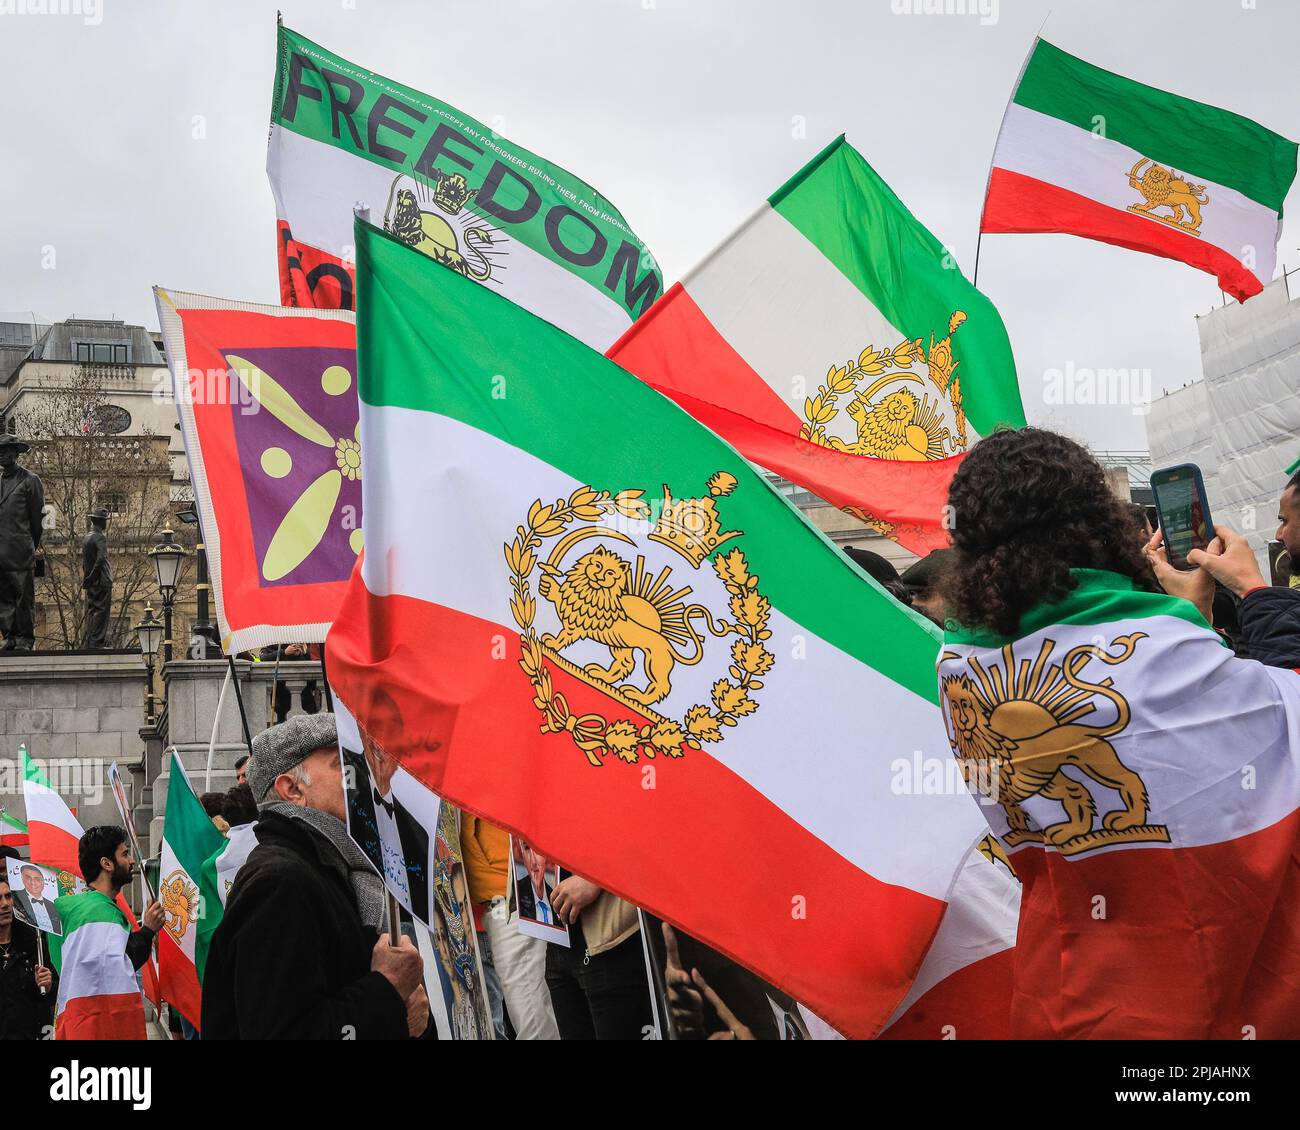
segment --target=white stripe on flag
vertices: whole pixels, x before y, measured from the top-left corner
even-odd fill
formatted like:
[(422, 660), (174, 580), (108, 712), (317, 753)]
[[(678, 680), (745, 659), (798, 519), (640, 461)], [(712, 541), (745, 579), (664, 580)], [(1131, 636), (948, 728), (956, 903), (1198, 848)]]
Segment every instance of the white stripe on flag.
[[(288, 222), (295, 240), (344, 259), (354, 259), (354, 204), (369, 206), (371, 223), (382, 228), (391, 189), (398, 172), (275, 124), (272, 128), (268, 165), (278, 216)], [(496, 257), (488, 287), (596, 349), (604, 351), (632, 324), (631, 316), (606, 292), (510, 236), (510, 227), (485, 216), (484, 222), (493, 226)]]
[[(895, 764), (930, 759), (944, 770), (955, 765), (937, 707), (814, 634), (774, 607), (768, 627), (782, 650), (759, 698), (760, 712), (707, 751), (808, 830), (873, 877), (943, 899), (952, 879), (951, 862), (986, 829), (978, 809), (960, 782), (934, 795), (915, 782), (912, 795), (894, 796)], [(566, 498), (581, 484), (557, 469), (489, 434), (432, 413), (362, 403), (362, 444), (368, 454), (364, 481), (367, 547), (362, 576), (372, 595), (398, 594), (447, 607), (514, 630), (509, 610), (510, 587), (501, 551), (534, 498)], [(651, 576), (666, 564), (674, 568), (673, 584), (692, 584), (690, 600), (725, 609), (726, 594), (708, 566), (692, 574), (676, 554), (642, 538), (635, 552), (644, 555)], [(718, 663), (675, 667), (672, 692), (654, 708), (669, 718), (680, 718), (693, 703), (708, 703)], [(565, 654), (577, 664), (609, 660), (608, 650), (586, 641)], [(933, 850), (923, 853), (904, 850), (920, 825), (929, 829)], [(861, 712), (862, 726), (844, 728), (844, 703)], [(466, 559), (494, 563), (484, 568), (465, 569)], [(428, 523), (429, 513), (440, 514), (439, 524)], [(591, 484), (619, 490), (623, 483)], [(726, 657), (714, 641), (712, 656)]]
[[(1129, 204), (1141, 203), (1144, 197), (1129, 185), (1129, 173), (1143, 154), (1127, 146), (1035, 110), (1014, 103), (1009, 106), (992, 165), (1054, 185), (1152, 223), (1160, 222), (1127, 211)], [(1248, 248), (1253, 248), (1256, 262), (1251, 271), (1265, 284), (1273, 278), (1279, 217), (1273, 211), (1232, 188), (1207, 181), (1193, 170), (1177, 169), (1194, 183), (1204, 183), (1208, 202), (1202, 206), (1201, 238), (1240, 260)], [(1171, 210), (1163, 209), (1156, 214), (1168, 216)]]

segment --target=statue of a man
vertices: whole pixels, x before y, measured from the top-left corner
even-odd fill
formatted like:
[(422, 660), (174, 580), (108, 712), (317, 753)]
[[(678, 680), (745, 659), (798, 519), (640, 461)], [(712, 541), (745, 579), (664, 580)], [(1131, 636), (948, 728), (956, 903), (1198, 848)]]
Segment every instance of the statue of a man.
[(0, 436), (0, 633), (6, 638), (0, 652), (32, 651), (35, 640), (34, 613), (34, 579), (36, 552), (41, 542), (44, 496), (42, 482), (37, 475), (18, 464), (17, 456), (31, 449), (28, 444), (9, 434)]
[(109, 517), (108, 511), (101, 506), (88, 515), (92, 527), (82, 541), (83, 571), (83, 587), (86, 593), (86, 616), (85, 649), (90, 650), (105, 648), (112, 593), (112, 574), (107, 552), (106, 528)]

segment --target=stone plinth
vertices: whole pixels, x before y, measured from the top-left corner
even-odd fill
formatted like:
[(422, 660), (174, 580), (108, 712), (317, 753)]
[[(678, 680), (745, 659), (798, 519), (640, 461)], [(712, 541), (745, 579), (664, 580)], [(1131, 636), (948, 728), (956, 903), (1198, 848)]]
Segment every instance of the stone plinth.
[(69, 805), (74, 806), (83, 827), (120, 821), (106, 782), (108, 765), (116, 761), (129, 785), (132, 771), (142, 764), (145, 751), (139, 732), (145, 721), (144, 706), (146, 672), (138, 651), (99, 651), (95, 652), (38, 652), (0, 655), (0, 757), (11, 764), (4, 783), (10, 791), (0, 797), (0, 803), (20, 817), (24, 815), (18, 749), (25, 744), (31, 757), (41, 762)]

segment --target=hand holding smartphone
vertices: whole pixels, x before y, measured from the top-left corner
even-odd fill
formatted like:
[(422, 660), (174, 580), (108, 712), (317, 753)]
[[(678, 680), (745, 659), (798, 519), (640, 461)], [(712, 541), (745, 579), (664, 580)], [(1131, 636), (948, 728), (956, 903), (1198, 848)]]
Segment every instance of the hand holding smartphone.
[(1151, 481), (1157, 516), (1169, 563), (1175, 569), (1186, 571), (1195, 568), (1187, 562), (1187, 554), (1193, 549), (1205, 550), (1216, 535), (1200, 468), (1193, 464), (1182, 464), (1152, 472)]

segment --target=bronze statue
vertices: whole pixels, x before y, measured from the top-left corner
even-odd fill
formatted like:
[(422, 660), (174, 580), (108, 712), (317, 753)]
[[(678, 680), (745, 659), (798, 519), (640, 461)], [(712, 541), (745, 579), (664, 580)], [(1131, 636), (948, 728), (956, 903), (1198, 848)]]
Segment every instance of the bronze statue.
[(32, 651), (35, 640), (34, 613), (34, 583), (36, 552), (41, 542), (44, 495), (42, 483), (37, 475), (18, 464), (17, 456), (30, 450), (30, 446), (13, 435), (0, 435), (0, 633), (6, 638), (0, 652)]
[(83, 573), (83, 587), (86, 593), (86, 611), (85, 648), (89, 650), (103, 649), (106, 645), (107, 626), (112, 594), (112, 574), (107, 552), (106, 528), (110, 513), (101, 506), (89, 514), (91, 529), (82, 541)]

